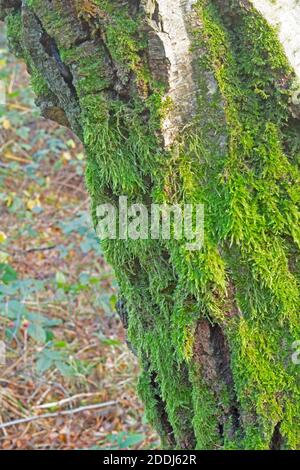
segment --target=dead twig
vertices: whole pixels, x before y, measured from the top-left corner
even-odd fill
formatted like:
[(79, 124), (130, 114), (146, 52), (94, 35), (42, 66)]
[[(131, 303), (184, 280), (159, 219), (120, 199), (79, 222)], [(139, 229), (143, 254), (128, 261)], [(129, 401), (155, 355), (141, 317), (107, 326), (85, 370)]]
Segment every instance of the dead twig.
[(8, 254), (13, 257), (17, 255), (18, 254), (27, 254), (37, 252), (50, 251), (55, 249), (59, 246), (57, 245), (52, 245), (50, 246), (40, 247), (25, 249), (21, 249), (13, 247), (12, 248), (12, 252), (10, 251), (4, 250), (2, 247), (1, 250), (3, 252)]
[(54, 402), (47, 403), (39, 405), (32, 407), (35, 409), (42, 409), (51, 408), (59, 406), (62, 406), (68, 403), (79, 399), (86, 398), (90, 398), (101, 394), (101, 392), (97, 392), (99, 393), (83, 393), (79, 394)]
[(76, 408), (57, 412), (49, 413), (44, 414), (25, 418), (13, 420), (12, 421), (0, 424), (0, 430), (5, 429), (8, 427), (16, 425), (21, 424), (27, 423), (43, 419), (55, 418), (61, 416), (72, 415), (86, 411), (99, 409), (117, 405), (117, 401), (109, 401), (105, 402), (96, 404), (88, 405)]

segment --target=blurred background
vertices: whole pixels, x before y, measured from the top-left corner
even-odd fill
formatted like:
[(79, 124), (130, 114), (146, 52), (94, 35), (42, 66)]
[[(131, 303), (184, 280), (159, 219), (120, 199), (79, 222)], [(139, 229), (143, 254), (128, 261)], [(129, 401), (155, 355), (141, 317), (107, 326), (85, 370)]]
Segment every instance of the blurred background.
[(157, 437), (146, 423), (142, 406), (134, 393), (138, 371), (136, 360), (124, 342), (125, 333), (115, 311), (117, 288), (111, 268), (105, 263), (89, 218), (89, 200), (84, 184), (85, 158), (82, 147), (71, 132), (39, 117), (24, 65), (9, 54), (5, 38), (4, 26), (0, 24), (0, 81), (6, 85), (6, 106), (0, 105), (0, 341), (6, 353), (0, 362), (0, 449), (150, 449), (158, 446)]

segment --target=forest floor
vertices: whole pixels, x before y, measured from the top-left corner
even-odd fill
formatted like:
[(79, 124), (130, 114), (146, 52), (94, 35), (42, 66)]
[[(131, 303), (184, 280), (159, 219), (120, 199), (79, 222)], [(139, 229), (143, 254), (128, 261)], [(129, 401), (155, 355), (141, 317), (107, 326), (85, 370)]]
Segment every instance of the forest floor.
[(151, 448), (158, 446), (157, 437), (145, 422), (142, 405), (136, 397), (135, 388), (138, 367), (135, 359), (124, 342), (124, 330), (114, 310), (117, 294), (117, 288), (112, 271), (104, 260), (89, 219), (89, 199), (84, 186), (84, 153), (80, 144), (69, 131), (41, 118), (35, 107), (25, 67), (9, 55), (2, 35), (0, 45), (0, 80), (6, 84), (7, 96), (6, 106), (0, 105), (0, 347), (5, 350), (5, 357), (0, 358), (0, 449), (114, 449)]

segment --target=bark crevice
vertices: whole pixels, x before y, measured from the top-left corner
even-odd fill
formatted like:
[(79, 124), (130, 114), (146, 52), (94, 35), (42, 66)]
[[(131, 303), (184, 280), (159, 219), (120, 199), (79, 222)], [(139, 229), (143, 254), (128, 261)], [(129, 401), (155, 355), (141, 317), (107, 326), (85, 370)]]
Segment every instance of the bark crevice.
[(44, 28), (38, 16), (28, 7), (25, 4), (22, 8), (22, 20), (24, 44), (31, 58), (31, 62), (38, 71), (42, 77), (44, 77), (50, 90), (54, 96), (51, 101), (48, 93), (43, 101), (43, 96), (39, 96), (41, 105), (46, 116), (50, 117), (53, 108), (59, 108), (61, 114), (65, 113), (65, 121), (68, 122), (72, 130), (79, 136), (82, 134), (80, 119), (80, 108), (76, 91), (73, 82), (73, 78), (70, 69), (61, 61), (56, 44), (54, 39), (50, 37)]
[(281, 424), (281, 422), (280, 422), (275, 426), (274, 430), (270, 444), (270, 450), (282, 450), (284, 444), (284, 440), (280, 430)]
[(160, 417), (160, 422), (167, 440), (169, 447), (174, 449), (176, 446), (176, 440), (174, 435), (174, 431), (170, 422), (168, 416), (166, 409), (166, 405), (161, 396), (157, 379), (157, 375), (154, 371), (151, 374), (151, 385), (155, 402), (156, 402), (157, 412)]
[(242, 426), (239, 403), (236, 395), (230, 361), (230, 350), (222, 328), (218, 324), (214, 324), (207, 319), (203, 319), (198, 322), (195, 335), (194, 356), (196, 361), (200, 365), (202, 376), (205, 382), (214, 392), (216, 398), (222, 403), (221, 396), (225, 389), (228, 394), (229, 402), (228, 406), (222, 405), (222, 413), (219, 417), (218, 423), (220, 438), (224, 440), (225, 428), (230, 439), (234, 438), (237, 432), (242, 433)]

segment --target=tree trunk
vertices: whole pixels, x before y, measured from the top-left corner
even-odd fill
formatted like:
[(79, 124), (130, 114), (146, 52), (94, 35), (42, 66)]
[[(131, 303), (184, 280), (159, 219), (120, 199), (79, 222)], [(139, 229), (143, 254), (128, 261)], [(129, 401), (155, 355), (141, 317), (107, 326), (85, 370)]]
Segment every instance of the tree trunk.
[(293, 0), (100, 0), (0, 0), (1, 17), (6, 20), (9, 40), (14, 51), (26, 61), (40, 108), (44, 116), (71, 128), (84, 143), (87, 155), (86, 183), (90, 193), (94, 223), (98, 224), (97, 207), (105, 202), (117, 205), (119, 196), (127, 196), (129, 203), (201, 204), (205, 207), (205, 243), (202, 250), (189, 251), (183, 240), (104, 240), (103, 248), (117, 275), (121, 292), (119, 307), (128, 329), (129, 340), (139, 359), (142, 369), (138, 389), (146, 407), (147, 417), (160, 433), (164, 447), (187, 449), (300, 449), (300, 410), (299, 367), (293, 359), (295, 342), (300, 339), (299, 314), (299, 225), (300, 85), (300, 5)]

